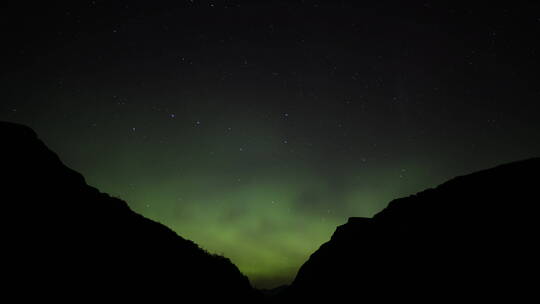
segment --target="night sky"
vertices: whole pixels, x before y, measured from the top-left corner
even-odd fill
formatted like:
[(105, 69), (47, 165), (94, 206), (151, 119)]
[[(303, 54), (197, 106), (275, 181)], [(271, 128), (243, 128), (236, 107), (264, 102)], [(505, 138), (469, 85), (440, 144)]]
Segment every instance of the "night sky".
[(229, 257), (256, 287), (273, 287), (291, 281), (301, 264), (351, 216), (370, 216), (384, 208), (391, 199), (415, 193), (453, 177), (499, 164), (540, 155), (540, 10), (538, 5), (509, 2), (499, 6), (493, 1), (463, 6), (445, 1), (192, 1), (48, 1), (44, 3), (2, 4), (2, 51), (0, 120), (29, 124), (68, 166), (84, 174), (89, 184), (127, 201), (134, 210), (169, 227), (209, 251)]

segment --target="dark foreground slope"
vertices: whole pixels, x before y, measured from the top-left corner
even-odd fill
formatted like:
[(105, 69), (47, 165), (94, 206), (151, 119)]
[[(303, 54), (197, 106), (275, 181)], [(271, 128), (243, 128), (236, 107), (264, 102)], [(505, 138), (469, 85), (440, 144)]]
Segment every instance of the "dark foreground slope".
[(252, 302), (253, 291), (247, 278), (226, 258), (208, 254), (194, 243), (179, 236), (168, 228), (133, 212), (124, 201), (109, 196), (87, 185), (81, 175), (63, 165), (57, 156), (44, 145), (30, 128), (14, 124), (0, 122), (1, 147), (0, 152), (2, 238), (3, 265), (2, 272), (4, 297), (14, 295), (19, 301), (27, 298), (38, 299), (42, 302), (50, 300), (76, 303), (92, 299), (102, 302), (114, 301), (123, 303), (135, 300), (150, 300), (155, 303), (167, 299), (172, 303), (185, 303), (206, 302), (215, 299), (227, 302)]
[(350, 218), (347, 223), (337, 228), (330, 241), (322, 245), (301, 268), (294, 282), (283, 296), (290, 301), (305, 302), (312, 300), (336, 300), (352, 299), (356, 302), (376, 302), (389, 300), (439, 303), (449, 301), (502, 301), (518, 302), (529, 297), (537, 298), (539, 225), (540, 158), (509, 164), (453, 179), (439, 186), (408, 197), (392, 201), (387, 208), (372, 218)]

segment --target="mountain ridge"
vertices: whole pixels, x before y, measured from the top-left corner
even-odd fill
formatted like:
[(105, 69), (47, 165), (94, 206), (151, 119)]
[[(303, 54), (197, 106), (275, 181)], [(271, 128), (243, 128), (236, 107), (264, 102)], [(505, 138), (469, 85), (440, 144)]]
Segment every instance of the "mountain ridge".
[(2, 174), (2, 225), (5, 260), (6, 293), (20, 298), (72, 302), (78, 300), (150, 300), (155, 301), (195, 299), (201, 302), (232, 301), (239, 303), (256, 303), (263, 302), (288, 303), (326, 300), (332, 302), (354, 299), (370, 302), (385, 300), (413, 300), (420, 302), (459, 300), (522, 300), (535, 297), (535, 279), (530, 279), (538, 270), (536, 242), (539, 230), (538, 209), (540, 203), (536, 190), (539, 186), (540, 158), (533, 158), (502, 165), (453, 178), (437, 186), (390, 202), (388, 206), (371, 218), (350, 217), (345, 224), (338, 226), (328, 242), (321, 245), (300, 268), (291, 286), (260, 292), (252, 288), (248, 280), (229, 259), (208, 253), (194, 242), (180, 236), (169, 228), (132, 211), (127, 203), (89, 186), (82, 175), (64, 165), (58, 156), (48, 149), (32, 129), (18, 124), (0, 122)]
[[(534, 190), (539, 186), (540, 158), (531, 158), (456, 177), (440, 185), (409, 196), (392, 200), (388, 206), (371, 218), (350, 217), (345, 224), (338, 226), (329, 241), (321, 245), (301, 267), (291, 286), (281, 295), (286, 301), (341, 300), (360, 295), (366, 301), (393, 300), (413, 300), (421, 302), (447, 299), (522, 299), (533, 294), (532, 281), (527, 281), (521, 272), (527, 268), (538, 270), (538, 264), (533, 256), (539, 252), (530, 241), (538, 238), (538, 198)], [(510, 209), (515, 209), (517, 214), (510, 214)]]
[(64, 299), (85, 295), (97, 299), (101, 298), (129, 300), (154, 299), (164, 299), (178, 296), (208, 301), (218, 299), (241, 301), (250, 301), (258, 296), (247, 279), (229, 259), (206, 252), (195, 243), (180, 236), (164, 225), (132, 211), (126, 201), (107, 195), (88, 185), (82, 175), (64, 165), (56, 154), (49, 150), (33, 130), (25, 126), (0, 121), (0, 135), (4, 145), (0, 152), (2, 163), (4, 208), (2, 224), (3, 231), (7, 232), (4, 244), (10, 263), (5, 272), (6, 276), (12, 278), (8, 290), (34, 289), (45, 298)]

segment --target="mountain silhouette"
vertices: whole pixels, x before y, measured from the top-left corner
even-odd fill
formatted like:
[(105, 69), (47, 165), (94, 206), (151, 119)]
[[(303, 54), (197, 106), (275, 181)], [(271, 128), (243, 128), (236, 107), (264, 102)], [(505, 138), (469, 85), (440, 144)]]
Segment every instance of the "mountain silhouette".
[(287, 302), (303, 302), (327, 300), (331, 302), (344, 302), (354, 298), (357, 302), (402, 301), (439, 303), (450, 301), (502, 301), (523, 302), (527, 299), (537, 298), (539, 209), (540, 157), (504, 165), (453, 179), (433, 189), (429, 189), (411, 196), (394, 200), (382, 211), (371, 218), (350, 218), (346, 224), (338, 227), (330, 240), (319, 248), (300, 269), (291, 286), (281, 294), (281, 300)]
[(412, 301), (425, 303), (455, 301), (504, 301), (521, 302), (536, 298), (536, 276), (538, 272), (538, 189), (540, 185), (540, 157), (508, 164), (453, 179), (435, 188), (392, 201), (386, 208), (372, 218), (351, 217), (346, 224), (338, 227), (330, 240), (313, 253), (302, 267), (291, 285), (266, 292), (266, 299), (251, 287), (247, 278), (227, 258), (207, 253), (192, 241), (183, 238), (165, 226), (132, 211), (126, 203), (87, 185), (82, 175), (66, 167), (54, 153), (47, 148), (30, 128), (12, 123), (0, 122), (1, 147), (0, 152), (2, 183), (2, 215), (3, 289), (5, 298), (13, 297), (19, 301), (32, 300), (63, 302), (98, 301), (136, 301), (202, 303), (260, 303), (264, 302), (303, 303), (326, 301), (331, 303), (348, 302)]
[(13, 296), (18, 300), (36, 300), (74, 303), (89, 300), (128, 302), (134, 300), (189, 302), (252, 302), (258, 298), (246, 277), (226, 258), (208, 253), (189, 240), (184, 239), (165, 226), (133, 212), (124, 201), (100, 192), (96, 189), (87, 185), (82, 175), (66, 167), (55, 154), (44, 145), (29, 127), (0, 121), (0, 133), (2, 144), (0, 155), (2, 182), (2, 246), (4, 265), (2, 271), (4, 297)]

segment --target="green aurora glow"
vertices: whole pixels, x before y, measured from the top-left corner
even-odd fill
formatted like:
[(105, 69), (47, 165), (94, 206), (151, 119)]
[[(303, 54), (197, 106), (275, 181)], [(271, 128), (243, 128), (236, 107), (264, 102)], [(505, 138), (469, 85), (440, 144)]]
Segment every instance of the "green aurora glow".
[(30, 125), (66, 165), (82, 173), (90, 185), (127, 201), (133, 210), (162, 223), (209, 251), (229, 257), (256, 287), (272, 287), (290, 282), (303, 262), (350, 216), (371, 216), (385, 207), (390, 200), (426, 189), (455, 176), (540, 154), (540, 104), (538, 100), (539, 36), (538, 10), (527, 6), (468, 3), (464, 6), (440, 2), (372, 1), (211, 1), (175, 1), (171, 7), (148, 1), (99, 1), (8, 2), (14, 8), (5, 8), (1, 78), (0, 119)]
[[(221, 254), (231, 259), (257, 288), (268, 288), (290, 282), (300, 267), (319, 246), (328, 240), (337, 226), (343, 224), (351, 216), (370, 216), (384, 208), (391, 199), (416, 192), (437, 184), (454, 175), (466, 172), (456, 168), (442, 168), (416, 161), (400, 160), (399, 165), (390, 163), (386, 160), (366, 159), (352, 166), (343, 167), (340, 172), (325, 172), (314, 163), (290, 153), (283, 154), (281, 159), (275, 157), (283, 147), (274, 143), (247, 146), (244, 151), (226, 151), (231, 145), (223, 142), (220, 150), (219, 144), (205, 148), (215, 153), (201, 153), (196, 149), (181, 146), (165, 148), (140, 143), (134, 134), (122, 145), (102, 146), (92, 153), (78, 155), (82, 164), (70, 164), (85, 175), (89, 184), (127, 201), (134, 210), (170, 227), (183, 237), (193, 240), (209, 252)], [(96, 157), (90, 167), (84, 165), (94, 153), (106, 157)], [(201, 147), (204, 140), (192, 142), (192, 146)], [(124, 149), (137, 152), (127, 154)]]

